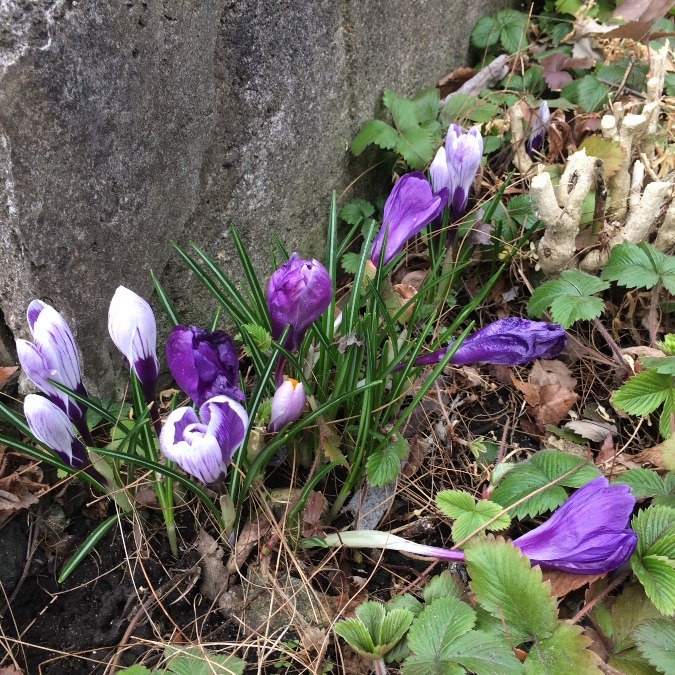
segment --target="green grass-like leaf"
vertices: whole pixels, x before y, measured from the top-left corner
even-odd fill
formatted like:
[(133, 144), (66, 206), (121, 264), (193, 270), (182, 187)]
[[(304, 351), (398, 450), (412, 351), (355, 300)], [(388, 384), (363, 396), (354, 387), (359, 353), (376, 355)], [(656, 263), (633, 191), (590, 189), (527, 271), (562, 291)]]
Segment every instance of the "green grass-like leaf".
[(644, 242), (637, 245), (629, 242), (625, 242), (612, 248), (609, 259), (602, 273), (604, 279), (615, 281), (621, 285), (631, 288), (639, 288), (650, 289), (660, 282), (670, 293), (675, 293), (675, 256), (667, 255)]
[(648, 369), (637, 374), (619, 388), (613, 398), (614, 404), (629, 414), (645, 416), (656, 410), (675, 394), (672, 376), (661, 374)]
[(590, 320), (599, 316), (604, 311), (605, 307), (603, 300), (594, 296), (594, 294), (608, 289), (610, 284), (595, 276), (576, 270), (566, 270), (561, 274), (561, 278), (548, 281), (537, 288), (534, 292), (528, 304), (528, 312), (535, 317), (541, 317), (546, 310), (550, 308), (553, 319), (567, 329), (578, 320)]
[(646, 660), (658, 670), (664, 673), (675, 673), (675, 623), (662, 618), (655, 618), (637, 627), (633, 635), (638, 648)]
[(485, 542), (468, 549), (466, 555), (469, 575), (471, 579), (470, 586), (476, 595), (480, 605), (495, 617), (505, 621), (515, 645), (530, 640), (542, 640), (551, 636), (556, 627), (557, 617), (556, 602), (550, 592), (550, 586), (543, 583), (540, 567), (532, 568), (528, 560), (509, 542)]

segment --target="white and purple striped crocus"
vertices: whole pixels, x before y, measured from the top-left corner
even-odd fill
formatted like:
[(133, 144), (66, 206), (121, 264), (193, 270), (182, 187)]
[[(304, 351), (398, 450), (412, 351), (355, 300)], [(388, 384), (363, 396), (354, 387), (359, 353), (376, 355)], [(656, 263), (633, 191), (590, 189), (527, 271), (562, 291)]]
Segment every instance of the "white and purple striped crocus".
[(267, 429), (272, 432), (280, 431), (284, 426), (295, 421), (300, 418), (305, 408), (306, 402), (306, 397), (303, 384), (291, 378), (286, 378), (282, 384), (277, 388), (272, 401), (270, 422)]
[(326, 268), (316, 260), (301, 259), (297, 253), (293, 253), (288, 261), (272, 275), (269, 283), (267, 296), (272, 328), (272, 336), (276, 341), (281, 336), (286, 326), (291, 326), (284, 345), (288, 349), (293, 352), (298, 350), (310, 325), (324, 313), (331, 303), (333, 296), (333, 283)]
[(16, 341), (17, 354), (22, 368), (27, 377), (58, 406), (72, 421), (81, 433), (89, 434), (86, 424), (86, 407), (55, 387), (49, 380), (59, 383), (85, 397), (87, 393), (82, 381), (80, 362), (76, 344), (72, 333), (66, 321), (55, 309), (39, 300), (35, 300), (30, 303), (27, 313), (28, 324), (33, 337), (33, 343), (22, 339)]
[[(636, 501), (628, 485), (610, 485), (606, 477), (598, 477), (577, 491), (543, 524), (512, 542), (534, 564), (543, 568), (579, 574), (604, 574), (620, 567), (629, 560), (637, 545), (637, 535), (628, 525)], [(357, 548), (379, 548), (403, 551), (426, 557), (452, 561), (463, 561), (465, 557), (462, 551), (422, 545), (385, 532), (361, 530), (328, 535), (325, 540), (329, 546), (345, 546)]]
[(42, 396), (34, 394), (28, 394), (24, 401), (24, 415), (33, 435), (41, 442), (53, 450), (68, 465), (77, 469), (84, 467), (90, 463), (85, 446), (75, 434), (71, 421), (61, 408), (50, 400)]
[[(552, 359), (559, 355), (567, 344), (567, 334), (563, 327), (558, 324), (536, 321), (515, 317), (509, 317), (491, 323), (465, 339), (451, 358), (450, 363), (461, 366), (482, 363), (497, 365), (522, 365), (537, 359)], [(452, 344), (420, 357), (414, 362), (415, 366), (439, 363), (451, 347)], [(396, 370), (402, 369), (405, 365), (399, 365)]]
[(415, 172), (404, 175), (396, 182), (385, 204), (382, 225), (373, 244), (370, 260), (376, 267), (379, 263), (386, 237), (386, 248), (383, 255), (383, 264), (388, 264), (402, 251), (407, 241), (419, 233), (439, 216), (447, 204), (448, 196), (447, 190), (442, 190), (434, 194), (430, 185), (422, 173)]
[(184, 407), (176, 409), (167, 417), (160, 435), (160, 446), (164, 455), (170, 460), (176, 462), (184, 471), (206, 484), (214, 483), (225, 478), (233, 457), (244, 441), (249, 421), (245, 409), (235, 400), (222, 394), (206, 401), (199, 409), (199, 416), (192, 408)]
[(526, 143), (526, 152), (531, 159), (535, 160), (542, 150), (547, 132), (550, 118), (550, 110), (546, 101), (542, 101), (535, 120), (532, 131)]
[(156, 355), (156, 326), (154, 314), (149, 304), (143, 298), (121, 285), (116, 291), (109, 306), (108, 323), (109, 333), (115, 345), (122, 353), (139, 380), (147, 403), (153, 402), (159, 370), (159, 362)]
[(458, 220), (465, 214), (468, 202), (469, 193), (481, 163), (483, 151), (483, 141), (479, 128), (475, 127), (464, 133), (458, 124), (451, 124), (447, 132), (445, 145), (439, 149), (429, 169), (433, 190), (435, 194), (439, 193), (442, 189), (447, 188), (449, 192), (449, 203), (454, 221)]
[(166, 351), (168, 366), (178, 386), (199, 406), (209, 399), (222, 394), (241, 402), (245, 400), (244, 394), (238, 387), (239, 361), (235, 345), (231, 337), (224, 331), (205, 331), (198, 328), (178, 325), (173, 330), (167, 342)]

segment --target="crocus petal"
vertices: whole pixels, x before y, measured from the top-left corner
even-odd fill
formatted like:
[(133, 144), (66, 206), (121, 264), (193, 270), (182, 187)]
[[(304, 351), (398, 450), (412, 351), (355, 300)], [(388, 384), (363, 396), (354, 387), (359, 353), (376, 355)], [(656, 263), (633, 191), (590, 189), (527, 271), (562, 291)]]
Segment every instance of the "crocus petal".
[(176, 382), (199, 407), (208, 399), (218, 395), (224, 394), (239, 401), (245, 401), (244, 393), (238, 387), (239, 362), (235, 346), (231, 337), (223, 331), (206, 332), (194, 326), (189, 328), (179, 325), (174, 328), (166, 344), (167, 363)]
[(483, 152), (483, 140), (479, 130), (476, 126), (464, 134), (458, 125), (454, 124), (450, 126), (446, 136), (445, 149), (448, 176), (446, 184), (448, 188), (453, 218), (457, 220), (464, 215), (468, 201), (468, 195), (480, 165)]
[(422, 173), (414, 172), (404, 176), (396, 183), (385, 204), (382, 226), (374, 242), (370, 258), (375, 265), (379, 264), (382, 249), (386, 233), (387, 240), (383, 263), (387, 264), (402, 251), (407, 241), (416, 235), (441, 214), (447, 203), (449, 193), (444, 188), (434, 195), (431, 186)]
[(306, 397), (303, 384), (293, 379), (288, 378), (280, 385), (275, 393), (272, 401), (271, 416), (270, 422), (267, 429), (272, 432), (278, 431), (288, 424), (297, 420), (302, 414), (305, 408), (306, 402)]
[(207, 484), (223, 479), (227, 474), (227, 470), (233, 456), (243, 442), (248, 425), (248, 416), (240, 404), (226, 396), (221, 395), (208, 400), (200, 407), (199, 418), (193, 409), (185, 407), (176, 409), (167, 417), (160, 435), (160, 446), (165, 456), (176, 463), (185, 471), (199, 480)]
[(434, 194), (438, 193), (444, 188), (449, 188), (449, 173), (447, 163), (445, 147), (442, 146), (437, 152), (429, 168), (432, 188)]
[(271, 277), (268, 288), (268, 306), (271, 318), (273, 339), (278, 339), (288, 324), (290, 331), (285, 346), (292, 351), (298, 350), (309, 326), (325, 312), (333, 299), (333, 283), (325, 267), (319, 261), (302, 259), (294, 252), (289, 261), (275, 272)]
[(153, 397), (159, 371), (159, 362), (156, 355), (156, 326), (154, 314), (149, 304), (142, 298), (127, 288), (120, 286), (116, 291), (110, 304), (108, 319), (108, 328), (112, 340), (125, 357), (141, 382), (146, 398), (150, 401)]
[(86, 448), (75, 434), (70, 420), (62, 409), (46, 398), (35, 394), (29, 394), (24, 401), (24, 413), (28, 424), (34, 436), (59, 455), (64, 462), (75, 468), (80, 468), (89, 463)]
[(526, 151), (530, 158), (534, 160), (539, 152), (542, 150), (547, 131), (550, 118), (550, 111), (547, 102), (543, 101), (538, 111), (532, 131), (526, 144)]

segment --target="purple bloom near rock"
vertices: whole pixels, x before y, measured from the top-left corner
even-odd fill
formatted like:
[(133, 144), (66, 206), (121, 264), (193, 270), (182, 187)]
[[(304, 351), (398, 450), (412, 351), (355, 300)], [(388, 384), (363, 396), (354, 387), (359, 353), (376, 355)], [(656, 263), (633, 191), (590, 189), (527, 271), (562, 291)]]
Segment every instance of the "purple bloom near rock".
[(469, 192), (480, 166), (483, 152), (483, 140), (479, 130), (475, 127), (464, 133), (457, 124), (451, 124), (446, 137), (445, 146), (439, 149), (430, 167), (430, 173), (434, 193), (437, 193), (444, 188), (448, 188), (450, 205), (452, 212), (453, 220), (457, 220), (463, 216), (467, 208)]
[[(638, 539), (636, 534), (629, 526), (629, 521), (636, 502), (628, 485), (610, 485), (606, 478), (598, 477), (572, 494), (566, 502), (543, 524), (512, 542), (534, 564), (546, 569), (559, 570), (576, 574), (603, 574), (613, 571), (627, 562), (636, 548)], [(385, 532), (363, 530), (329, 535), (324, 539), (329, 546), (374, 547), (407, 552), (422, 556), (451, 561), (463, 561), (465, 557), (462, 551), (419, 544)]]
[(24, 414), (31, 431), (36, 438), (55, 452), (65, 463), (74, 468), (79, 469), (90, 463), (85, 445), (75, 435), (71, 421), (62, 408), (50, 400), (42, 396), (30, 393), (24, 400)]
[(222, 394), (242, 403), (246, 399), (238, 386), (239, 362), (233, 339), (224, 331), (207, 332), (196, 327), (186, 327), (178, 324), (173, 330), (167, 342), (166, 351), (168, 366), (178, 386), (199, 406), (209, 399)]
[(220, 395), (206, 401), (199, 409), (199, 416), (192, 408), (184, 407), (176, 409), (167, 417), (160, 435), (160, 446), (164, 455), (170, 460), (175, 462), (186, 472), (206, 484), (213, 483), (225, 478), (233, 457), (244, 441), (249, 421), (246, 411), (238, 402), (224, 395)]
[(526, 143), (526, 152), (531, 159), (535, 160), (542, 149), (548, 129), (548, 125), (550, 118), (550, 110), (546, 101), (542, 101), (538, 112), (535, 121), (532, 131)]
[(159, 372), (159, 362), (156, 355), (156, 326), (154, 314), (149, 304), (143, 298), (121, 285), (116, 291), (110, 304), (108, 318), (108, 328), (112, 340), (125, 357), (140, 381), (146, 401), (150, 402), (154, 400), (154, 394)]
[(82, 379), (79, 357), (74, 337), (67, 323), (55, 309), (41, 301), (35, 300), (30, 303), (27, 313), (28, 324), (34, 341), (17, 340), (16, 344), (18, 357), (22, 368), (27, 377), (79, 427), (86, 427), (85, 419), (86, 408), (53, 385), (47, 380), (52, 380), (69, 388), (83, 396), (87, 395)]
[(610, 485), (607, 479), (601, 476), (579, 489), (540, 526), (515, 540), (514, 544), (534, 563), (548, 569), (553, 569), (580, 574), (601, 574), (614, 570), (628, 561), (637, 546), (637, 534), (627, 526), (636, 502), (628, 485)]
[(385, 204), (382, 226), (374, 242), (370, 259), (375, 266), (379, 264), (382, 248), (384, 244), (385, 234), (387, 239), (383, 262), (387, 265), (402, 251), (407, 241), (419, 233), (440, 215), (447, 204), (448, 196), (447, 190), (442, 190), (433, 195), (431, 186), (422, 173), (414, 172), (405, 175), (396, 182)]
[(333, 283), (325, 267), (316, 260), (301, 259), (297, 253), (293, 253), (289, 261), (276, 271), (271, 277), (268, 288), (268, 304), (272, 325), (272, 336), (275, 340), (279, 338), (288, 324), (290, 331), (284, 346), (291, 351), (297, 351), (310, 325), (326, 311), (333, 298)]
[(272, 432), (280, 431), (284, 426), (297, 420), (302, 414), (305, 408), (306, 402), (306, 397), (303, 384), (291, 378), (287, 378), (278, 388), (274, 395), (272, 402), (270, 422), (267, 429)]
[[(480, 363), (507, 365), (521, 365), (537, 359), (552, 359), (559, 355), (567, 344), (567, 335), (563, 327), (558, 324), (535, 321), (514, 317), (510, 317), (493, 322), (465, 339), (451, 359), (453, 365), (470, 365)], [(415, 366), (439, 363), (453, 344), (446, 347), (418, 358), (415, 362)]]

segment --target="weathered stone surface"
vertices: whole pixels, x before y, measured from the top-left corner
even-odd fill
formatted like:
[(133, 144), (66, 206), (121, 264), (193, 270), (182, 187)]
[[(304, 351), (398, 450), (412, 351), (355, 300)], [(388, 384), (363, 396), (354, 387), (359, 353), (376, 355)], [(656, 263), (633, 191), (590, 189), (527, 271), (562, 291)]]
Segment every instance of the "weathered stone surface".
[(0, 303), (8, 327), (17, 337), (26, 335), (24, 308), (34, 296), (53, 303), (71, 322), (85, 359), (85, 379), (102, 394), (109, 393), (122, 362), (106, 333), (107, 306), (116, 286), (122, 283), (147, 297), (151, 291), (149, 269), (158, 272), (186, 321), (203, 324), (214, 309), (171, 251), (170, 240), (198, 242), (230, 271), (235, 263), (227, 228), (235, 223), (252, 249), (254, 261), (263, 274), (268, 272), (270, 234), (275, 231), (290, 249), (320, 256), (330, 193), (350, 182), (348, 144), (359, 127), (377, 111), (383, 86), (408, 94), (430, 84), (462, 61), (474, 20), (505, 3), (500, 0), (469, 4), (440, 0), (412, 3), (402, 0), (314, 0), (302, 3), (243, 0), (154, 0), (140, 1), (3, 0), (0, 7), (0, 217), (1, 228)]

